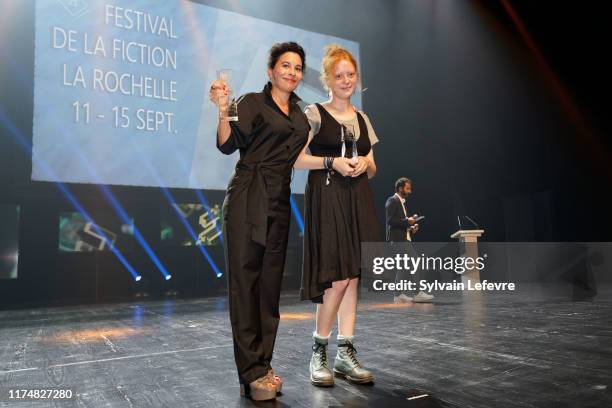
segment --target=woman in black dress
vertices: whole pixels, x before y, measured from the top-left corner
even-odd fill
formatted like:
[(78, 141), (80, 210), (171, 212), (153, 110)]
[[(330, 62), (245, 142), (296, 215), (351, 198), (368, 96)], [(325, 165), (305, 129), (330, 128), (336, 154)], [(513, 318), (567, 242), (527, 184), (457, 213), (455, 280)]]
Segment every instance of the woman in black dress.
[[(290, 220), (290, 184), (293, 164), (307, 141), (309, 126), (307, 119), (297, 104), (299, 99), (293, 92), (301, 81), (305, 65), (305, 55), (301, 45), (291, 42), (276, 44), (270, 50), (268, 65), (270, 81), (260, 93), (249, 93), (241, 97), (238, 103), (238, 122), (219, 121), (217, 133), (217, 146), (222, 153), (230, 154), (239, 149), (240, 158), (228, 187), (223, 208), (230, 315), (233, 337), (235, 358), (241, 387), (241, 394), (256, 400), (274, 399), (283, 382), (270, 367), (279, 320), (279, 303), (282, 273), (284, 267)], [(228, 94), (224, 82), (216, 81), (211, 85), (210, 100), (218, 104), (219, 97)]]
[[(356, 357), (353, 343), (360, 272), (360, 246), (362, 242), (379, 240), (379, 228), (371, 189), (368, 180), (377, 172), (372, 147), (378, 140), (367, 116), (352, 105), (349, 100), (358, 85), (358, 71), (357, 64), (351, 53), (335, 45), (330, 45), (323, 60), (322, 81), (332, 96), (328, 102), (309, 106), (305, 111), (311, 127), (309, 141), (296, 162), (296, 168), (310, 169), (305, 198), (305, 221), (304, 260), (302, 280), (302, 299), (309, 299), (317, 303), (313, 353), (310, 364), (310, 377), (313, 384), (321, 386), (332, 386), (334, 376), (327, 364), (327, 346), (334, 320), (338, 318), (338, 349), (334, 365), (334, 373), (356, 383), (368, 383), (373, 381), (373, 374), (362, 367)], [(347, 146), (343, 140), (348, 124), (354, 129), (358, 157), (344, 157), (343, 152), (350, 153), (352, 143)]]

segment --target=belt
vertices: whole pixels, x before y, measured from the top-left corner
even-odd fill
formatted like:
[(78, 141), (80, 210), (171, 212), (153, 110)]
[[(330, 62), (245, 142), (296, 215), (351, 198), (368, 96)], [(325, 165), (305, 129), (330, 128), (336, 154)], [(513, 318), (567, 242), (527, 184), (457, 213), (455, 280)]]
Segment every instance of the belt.
[(267, 163), (263, 162), (257, 163), (250, 163), (238, 162), (236, 166), (237, 170), (241, 170), (250, 174), (250, 179), (248, 182), (248, 186), (246, 202), (247, 212), (247, 220), (251, 233), (251, 239), (255, 242), (265, 246), (266, 242), (268, 225), (269, 201), (268, 187), (264, 173), (266, 170), (271, 171), (280, 178), (282, 183), (284, 167), (282, 166), (287, 166), (287, 162), (277, 163)]

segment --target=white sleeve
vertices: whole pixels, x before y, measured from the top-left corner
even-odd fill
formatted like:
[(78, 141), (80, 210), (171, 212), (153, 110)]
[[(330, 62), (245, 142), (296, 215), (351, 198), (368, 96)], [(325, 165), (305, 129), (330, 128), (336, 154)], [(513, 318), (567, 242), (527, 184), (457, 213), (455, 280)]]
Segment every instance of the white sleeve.
[(370, 120), (368, 116), (363, 112), (359, 111), (363, 116), (366, 124), (369, 139), (372, 146), (377, 143), (379, 142), (379, 140), (374, 130)]
[(309, 139), (310, 140), (319, 132), (321, 125), (321, 118), (320, 113), (316, 105), (313, 104), (306, 107), (304, 112), (308, 120), (310, 126)]

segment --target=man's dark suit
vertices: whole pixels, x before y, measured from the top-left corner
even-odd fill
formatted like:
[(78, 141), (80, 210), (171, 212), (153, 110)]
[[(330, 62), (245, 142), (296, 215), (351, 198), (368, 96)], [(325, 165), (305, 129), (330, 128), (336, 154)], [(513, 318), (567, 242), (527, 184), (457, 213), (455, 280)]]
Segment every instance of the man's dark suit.
[(410, 226), (406, 218), (405, 212), (402, 207), (403, 205), (398, 196), (395, 194), (388, 198), (385, 205), (386, 213), (386, 242), (407, 242), (407, 231)]
[[(407, 232), (410, 226), (406, 217), (409, 211), (404, 212), (403, 204), (397, 194), (388, 198), (385, 206), (386, 220), (386, 242), (408, 242), (407, 236)], [(397, 283), (403, 280), (412, 281), (417, 286), (422, 277), (421, 269), (420, 268), (413, 274), (405, 270), (398, 269), (396, 273), (395, 282)], [(404, 250), (412, 257), (418, 256), (411, 243), (406, 245), (402, 245), (399, 251)], [(410, 291), (406, 290), (404, 291), (395, 291), (395, 297), (403, 293), (408, 296)]]

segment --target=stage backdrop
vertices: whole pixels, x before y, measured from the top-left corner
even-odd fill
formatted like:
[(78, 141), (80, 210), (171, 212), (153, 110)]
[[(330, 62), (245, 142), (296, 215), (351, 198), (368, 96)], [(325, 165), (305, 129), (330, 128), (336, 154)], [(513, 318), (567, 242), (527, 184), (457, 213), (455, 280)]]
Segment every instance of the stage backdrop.
[[(297, 41), (305, 48), (309, 67), (298, 93), (306, 103), (323, 101), (327, 97), (319, 82), (319, 69), (325, 44), (338, 43), (347, 48), (359, 59), (359, 43), (217, 9), (183, 0), (160, 2), (125, 0), (109, 2), (74, 0), (41, 0), (36, 2), (35, 35), (35, 73), (32, 180), (201, 189), (225, 189), (238, 155), (223, 156), (214, 147), (218, 110), (208, 99), (208, 88), (218, 69), (233, 69), (233, 86), (239, 94), (261, 90), (267, 79), (266, 67), (268, 50), (274, 42)], [(295, 193), (303, 193), (306, 173), (296, 170), (292, 188)], [(361, 107), (360, 94), (352, 102)]]

